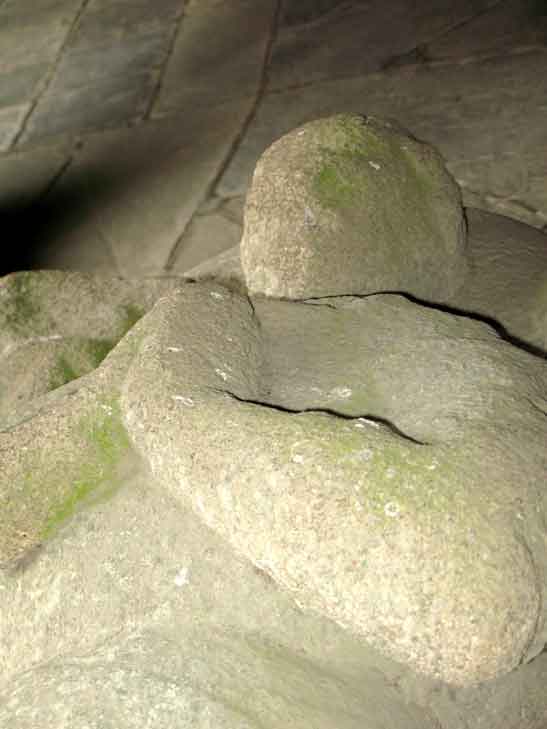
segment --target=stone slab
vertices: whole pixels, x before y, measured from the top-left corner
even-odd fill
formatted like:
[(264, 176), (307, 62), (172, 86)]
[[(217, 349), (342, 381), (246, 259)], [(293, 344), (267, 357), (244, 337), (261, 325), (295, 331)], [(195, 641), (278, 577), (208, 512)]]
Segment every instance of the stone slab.
[(6, 107), (21, 105), (30, 102), (46, 78), (60, 51), (81, 4), (81, 0), (52, 0), (35, 2), (31, 10), (23, 3), (10, 0), (0, 7), (0, 111)]
[(410, 3), (405, 0), (398, 0), (387, 3), (380, 0), (364, 3), (354, 0), (343, 4), (335, 3), (330, 11), (311, 19), (304, 14), (303, 22), (282, 26), (274, 45), (268, 76), (268, 89), (275, 90), (331, 79), (335, 76), (347, 77), (364, 75), (381, 69), (395, 56), (408, 52), (448, 32), (454, 27), (466, 22), (492, 4), (492, 0), (466, 0), (457, 4), (442, 0), (426, 3)]
[(524, 221), (542, 227), (547, 215), (547, 186), (540, 185), (545, 173), (545, 158), (536, 151), (547, 147), (547, 133), (544, 77), (547, 72), (547, 51), (539, 51), (508, 58), (498, 58), (454, 66), (411, 66), (358, 78), (330, 81), (266, 96), (247, 134), (218, 186), (218, 194), (228, 196), (245, 194), (256, 161), (265, 148), (289, 130), (315, 118), (341, 112), (353, 112), (394, 118), (418, 138), (436, 146), (463, 189), (465, 202), (475, 202), (465, 198), (466, 189), (485, 197), (492, 189), (503, 193), (501, 202), (512, 201), (515, 212), (521, 210)]
[(147, 76), (153, 68), (158, 68), (167, 53), (169, 42), (169, 32), (164, 30), (157, 33), (127, 38), (122, 42), (114, 38), (109, 44), (105, 41), (92, 46), (82, 48), (78, 46), (67, 48), (56, 70), (55, 76), (47, 95), (54, 95), (73, 89), (85, 87), (100, 87), (105, 80), (114, 77), (123, 77), (125, 85), (131, 86), (131, 78)]
[(56, 256), (56, 265), (65, 268), (71, 266), (82, 267), (78, 261), (80, 255), (85, 263), (89, 253), (107, 242), (115, 257), (117, 269), (124, 276), (152, 275), (162, 270), (175, 243), (185, 230), (195, 211), (207, 195), (209, 186), (223, 163), (248, 109), (247, 104), (236, 103), (204, 112), (200, 115), (183, 115), (144, 124), (134, 129), (113, 131), (88, 138), (82, 151), (48, 198), (47, 203), (51, 210), (59, 210), (58, 219), (50, 219), (53, 227), (50, 236), (43, 244), (67, 253)]
[(524, 2), (520, 0), (510, 0), (500, 3), (491, 3), (491, 7), (484, 12), (480, 12), (468, 22), (464, 23), (430, 42), (422, 50), (423, 56), (429, 60), (455, 61), (472, 58), (523, 52), (544, 47), (547, 43), (547, 13), (543, 2)]
[(231, 217), (230, 212), (226, 212), (225, 206), (220, 205), (216, 210), (209, 212), (198, 211), (193, 217), (177, 247), (176, 256), (170, 270), (175, 273), (182, 273), (238, 244), (242, 234), (242, 222), (237, 222)]
[(61, 142), (57, 144), (39, 147), (32, 150), (16, 151), (0, 157), (0, 207), (3, 216), (13, 211), (22, 211), (30, 204), (42, 196), (63, 167), (70, 158), (71, 148), (68, 143)]
[(90, 130), (118, 126), (136, 119), (144, 113), (155, 90), (161, 68), (168, 51), (173, 30), (181, 11), (181, 5), (167, 0), (161, 3), (123, 2), (108, 4), (100, 2), (88, 4), (55, 72), (52, 83), (34, 111), (22, 143), (27, 143), (43, 137), (65, 133), (75, 134)]
[(345, 4), (345, 0), (300, 0), (300, 2), (291, 2), (283, 3), (280, 16), (280, 28), (293, 26), (316, 20), (335, 10), (340, 4)]
[(71, 39), (69, 48), (81, 50), (106, 44), (118, 42), (122, 46), (140, 37), (161, 34), (167, 31), (179, 18), (185, 5), (178, 0), (158, 0), (154, 2), (147, 0), (92, 0), (88, 4), (75, 32)]
[(38, 224), (40, 200), (54, 180), (69, 160), (71, 150), (69, 145), (62, 142), (56, 145), (40, 147), (31, 150), (14, 152), (0, 157), (0, 216), (9, 234), (17, 237), (17, 245), (5, 245), (0, 266), (0, 273), (32, 267), (35, 253), (33, 242), (43, 239)]
[[(60, 223), (55, 217), (62, 214), (63, 203), (56, 200), (52, 205), (46, 204), (38, 209), (40, 223), (32, 228), (33, 242), (26, 265), (18, 264), (15, 270), (30, 269), (53, 269), (94, 273), (101, 273), (107, 275), (122, 275), (114, 253), (111, 241), (97, 231), (88, 232), (85, 225), (71, 234), (69, 218), (65, 215)], [(84, 216), (83, 207), (77, 206), (77, 215)], [(44, 231), (39, 240), (36, 232)], [(47, 220), (52, 221), (53, 228), (46, 224)], [(61, 236), (56, 239), (56, 232)]]
[(257, 93), (261, 76), (276, 3), (272, 0), (238, 0), (228, 3), (209, 0), (205, 2), (191, 2), (187, 7), (170, 59), (163, 77), (162, 88), (154, 112), (160, 114), (175, 109), (192, 108), (195, 104), (206, 105), (222, 103), (229, 100), (253, 96)]
[(38, 88), (39, 84), (45, 77), (47, 73), (47, 67), (42, 63), (35, 63), (35, 64), (17, 68), (7, 73), (0, 74), (0, 108), (21, 103), (31, 98)]
[(99, 84), (49, 93), (43, 97), (33, 111), (20, 144), (25, 144), (64, 134), (77, 135), (94, 130), (106, 129), (127, 124), (141, 116), (146, 110), (149, 98), (155, 88), (156, 78), (148, 72), (128, 79), (122, 76), (104, 77)]
[(5, 72), (16, 68), (30, 66), (40, 62), (46, 65), (54, 61), (65, 40), (73, 22), (82, 4), (82, 0), (58, 0), (46, 2), (33, 2), (32, 11), (23, 3), (14, 0), (10, 0), (0, 7), (0, 72)]
[(31, 107), (30, 102), (18, 105), (5, 107), (0, 109), (0, 153), (9, 150), (21, 129), (24, 121)]
[[(41, 1), (34, 4), (31, 10), (22, 3), (9, 0), (0, 7), (0, 117), (9, 118), (17, 107), (30, 108), (29, 104), (46, 78), (61, 49), (81, 2), (74, 0)], [(19, 128), (17, 111), (15, 114), (17, 120), (14, 124), (15, 131), (10, 130), (2, 131), (0, 122), (0, 151), (7, 149)]]

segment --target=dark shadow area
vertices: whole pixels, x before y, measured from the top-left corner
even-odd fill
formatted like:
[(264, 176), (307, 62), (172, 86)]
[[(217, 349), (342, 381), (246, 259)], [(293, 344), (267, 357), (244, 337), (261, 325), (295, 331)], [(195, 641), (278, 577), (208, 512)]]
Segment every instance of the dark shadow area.
[(122, 187), (126, 187), (130, 182), (126, 176), (115, 177), (87, 171), (69, 187), (63, 184), (53, 185), (40, 197), (31, 201), (24, 201), (18, 198), (0, 200), (0, 219), (2, 223), (4, 244), (0, 260), (0, 277), (12, 272), (27, 270), (51, 269), (56, 267), (49, 262), (57, 246), (66, 245), (72, 233), (76, 233), (89, 217)]
[(13, 272), (34, 269), (38, 242), (43, 236), (43, 225), (40, 212), (35, 204), (22, 204), (20, 201), (7, 201), (0, 203), (0, 217), (3, 229), (3, 239), (2, 254), (0, 258), (0, 277)]

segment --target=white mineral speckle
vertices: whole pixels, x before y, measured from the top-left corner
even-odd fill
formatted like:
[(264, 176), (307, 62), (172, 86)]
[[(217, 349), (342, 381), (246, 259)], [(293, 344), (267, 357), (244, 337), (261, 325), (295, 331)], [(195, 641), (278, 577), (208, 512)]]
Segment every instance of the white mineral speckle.
[(299, 454), (294, 454), (291, 459), (294, 463), (298, 463), (299, 464), (304, 462), (304, 458), (303, 455)]
[(222, 380), (227, 381), (228, 377), (228, 374), (219, 368), (215, 368), (215, 372)]
[(372, 161), (369, 161), (369, 164), (373, 169), (378, 170), (380, 169), (380, 165)]
[(394, 467), (390, 466), (386, 471), (386, 478), (390, 479), (394, 478), (396, 474), (396, 470)]
[(304, 222), (305, 226), (310, 227), (317, 227), (317, 221), (314, 213), (310, 208), (306, 206), (304, 210)]
[(330, 393), (331, 396), (342, 399), (346, 399), (350, 398), (352, 394), (352, 390), (346, 386), (339, 386), (332, 389)]
[(189, 568), (185, 566), (180, 569), (176, 575), (174, 579), (174, 584), (178, 587), (182, 587), (189, 583)]
[(183, 351), (183, 348), (179, 347), (172, 346), (167, 348), (167, 351), (171, 352), (175, 352), (178, 353)]
[(180, 402), (184, 405), (188, 407), (193, 407), (195, 406), (195, 402), (192, 398), (179, 395), (176, 395), (172, 396), (173, 401), (174, 400)]
[(216, 299), (221, 300), (224, 298), (222, 294), (216, 291), (212, 291), (210, 294), (211, 297)]
[(223, 507), (226, 511), (230, 513), (234, 511), (234, 506), (232, 494), (229, 483), (222, 483), (218, 488), (218, 494)]
[(362, 429), (368, 426), (370, 427), (379, 428), (380, 426), (378, 422), (365, 418), (358, 418), (358, 420), (354, 423), (354, 427)]
[(384, 513), (389, 517), (395, 517), (400, 514), (400, 510), (399, 505), (395, 502), (387, 502), (384, 507)]

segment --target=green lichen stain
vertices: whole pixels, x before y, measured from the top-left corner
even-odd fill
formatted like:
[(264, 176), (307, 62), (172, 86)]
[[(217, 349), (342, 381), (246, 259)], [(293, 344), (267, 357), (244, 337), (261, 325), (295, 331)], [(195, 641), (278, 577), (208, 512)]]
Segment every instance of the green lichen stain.
[(112, 349), (116, 346), (117, 342), (116, 340), (108, 339), (93, 339), (88, 341), (88, 354), (94, 368), (98, 367)]
[[(322, 474), (326, 474), (337, 483), (347, 485), (347, 504), (359, 501), (363, 517), (373, 516), (379, 530), (395, 528), (398, 519), (406, 517), (428, 523), (433, 529), (450, 521), (455, 531), (464, 535), (482, 510), (484, 498), (477, 490), (470, 490), (461, 474), (459, 456), (439, 447), (418, 444), (394, 433), (387, 426), (364, 423), (364, 428), (355, 428), (356, 422), (347, 425), (330, 416), (303, 414), (297, 416), (298, 433), (291, 433), (291, 440), (314, 445), (314, 463), (323, 464)], [(288, 463), (291, 457), (289, 448), (283, 457)], [(286, 436), (280, 436), (278, 442), (286, 441)]]
[(61, 356), (59, 360), (57, 378), (58, 376), (58, 382), (56, 382), (56, 378), (53, 377), (51, 389), (61, 386), (79, 377), (79, 373), (75, 370), (73, 368), (70, 363), (65, 357)]
[(369, 126), (364, 118), (353, 116), (335, 118), (326, 124), (319, 137), (319, 168), (312, 181), (312, 189), (319, 202), (325, 207), (333, 209), (354, 207), (366, 199), (366, 193), (370, 186), (370, 173), (369, 164), (385, 164), (385, 160), (397, 150), (395, 144), (381, 137), (373, 126)]
[(339, 157), (336, 161), (333, 157), (332, 161), (324, 161), (319, 171), (314, 178), (313, 186), (314, 192), (322, 204), (326, 207), (338, 209), (337, 208), (346, 206), (350, 207), (358, 202), (361, 193), (355, 183), (355, 174), (353, 170), (348, 169), (351, 165), (351, 158), (347, 160), (346, 166), (342, 165)]
[(62, 386), (90, 372), (98, 367), (108, 354), (117, 344), (117, 340), (105, 339), (82, 339), (75, 338), (67, 341), (67, 347), (63, 353), (59, 355), (57, 366), (51, 375), (48, 390), (50, 391)]
[(122, 422), (117, 401), (101, 402), (94, 414), (82, 418), (79, 427), (81, 436), (85, 445), (79, 461), (79, 466), (75, 473), (71, 475), (71, 483), (63, 499), (49, 513), (40, 535), (40, 539), (47, 539), (82, 506), (87, 506), (107, 500), (118, 488), (121, 480), (118, 468), (121, 460), (131, 450), (130, 442)]
[(83, 339), (75, 337), (67, 340), (67, 349), (59, 357), (57, 367), (50, 378), (49, 390), (53, 390), (92, 371), (98, 367), (110, 352), (133, 326), (143, 317), (146, 312), (137, 306), (129, 304), (123, 307), (123, 315), (121, 323), (118, 329), (118, 335), (111, 339)]
[(14, 274), (10, 281), (11, 295), (8, 301), (8, 306), (4, 306), (5, 325), (14, 330), (18, 330), (28, 326), (29, 322), (39, 313), (39, 308), (33, 299), (33, 288), (32, 284), (36, 277), (32, 272), (19, 272)]
[(125, 318), (123, 326), (124, 334), (128, 332), (144, 315), (146, 313), (144, 309), (132, 304), (130, 304), (123, 307), (125, 314)]
[(322, 208), (335, 212), (346, 222), (345, 235), (351, 235), (353, 230), (359, 239), (363, 215), (367, 218), (367, 226), (378, 243), (377, 248), (390, 255), (399, 255), (400, 247), (393, 243), (401, 237), (398, 231), (406, 230), (405, 239), (406, 248), (412, 250), (419, 246), (421, 240), (435, 240), (438, 236), (437, 225), (432, 215), (430, 202), (439, 183), (434, 165), (418, 160), (419, 152), (412, 139), (401, 135), (397, 129), (382, 125), (373, 119), (350, 116), (333, 117), (320, 131), (318, 137), (318, 160), (311, 181), (311, 193)]

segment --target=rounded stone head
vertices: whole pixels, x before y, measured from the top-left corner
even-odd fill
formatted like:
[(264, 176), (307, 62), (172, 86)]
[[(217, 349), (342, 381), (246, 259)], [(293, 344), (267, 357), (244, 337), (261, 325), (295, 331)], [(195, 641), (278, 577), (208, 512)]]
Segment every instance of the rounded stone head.
[(292, 131), (271, 145), (258, 161), (246, 202), (244, 232), (241, 244), (241, 262), (250, 294), (280, 298), (299, 299), (345, 294), (365, 294), (391, 291), (404, 292), (427, 300), (442, 301), (461, 286), (467, 267), (465, 251), (466, 232), (459, 188), (446, 169), (440, 155), (431, 147), (418, 141), (392, 122), (351, 114), (341, 114), (308, 123)]

